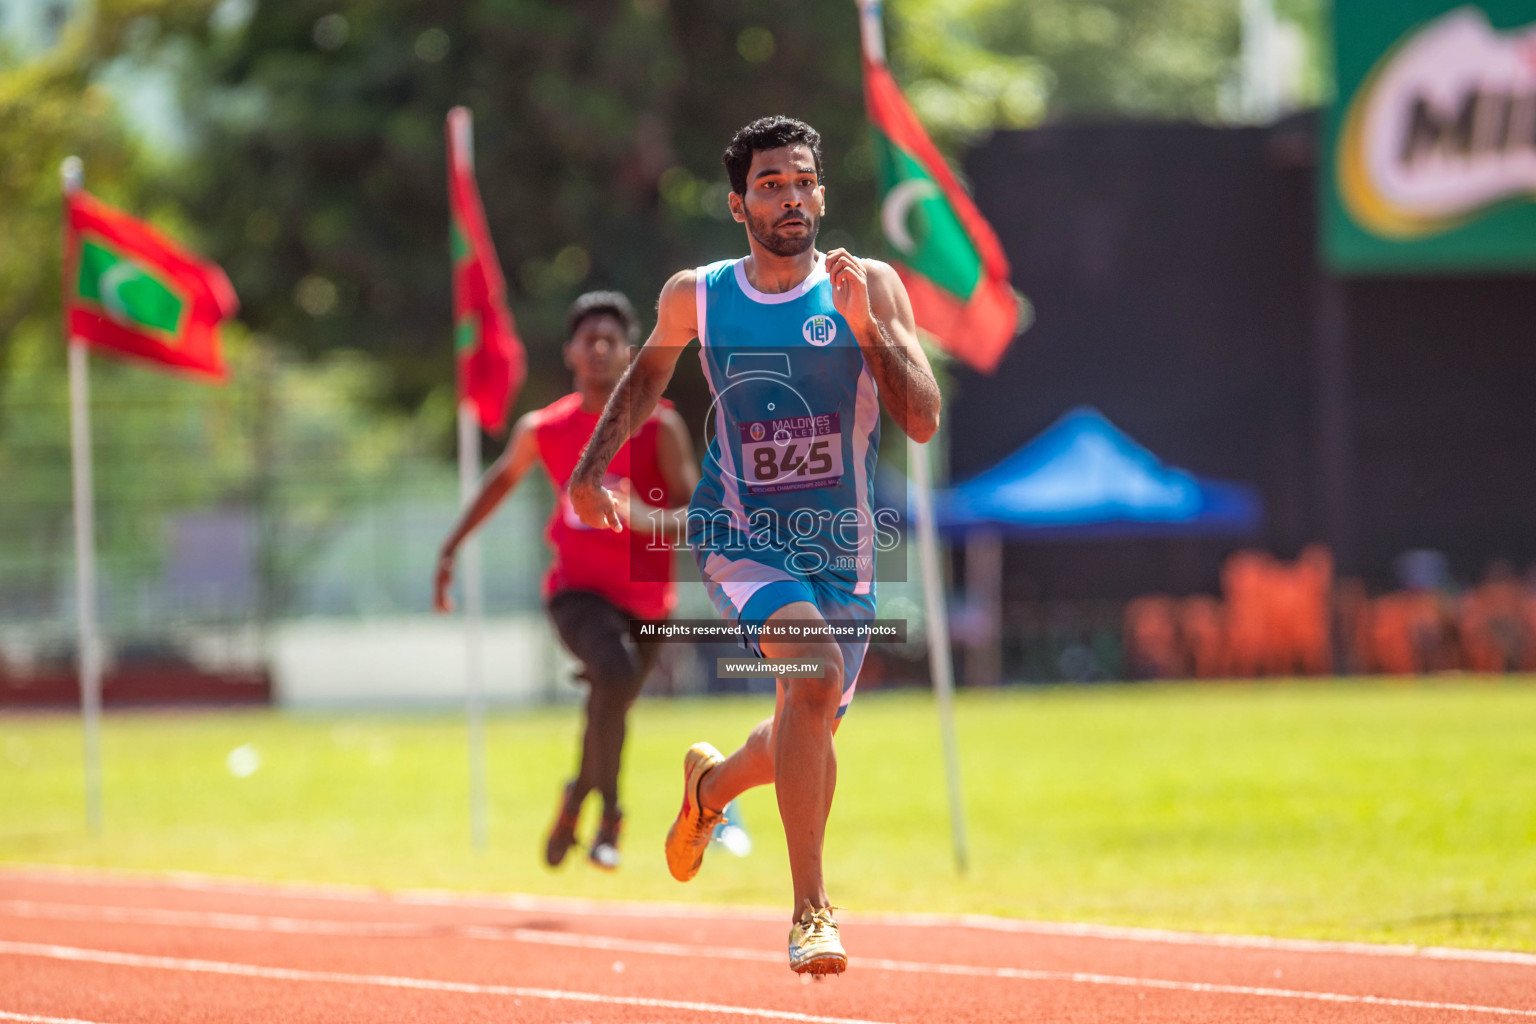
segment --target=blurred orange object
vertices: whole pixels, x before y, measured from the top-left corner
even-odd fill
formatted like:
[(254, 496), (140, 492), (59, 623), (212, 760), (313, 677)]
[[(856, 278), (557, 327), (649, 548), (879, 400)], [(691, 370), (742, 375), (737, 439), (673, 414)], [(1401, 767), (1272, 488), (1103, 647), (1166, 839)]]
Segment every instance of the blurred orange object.
[(1226, 599), (1227, 653), (1229, 670), (1236, 676), (1250, 677), (1268, 673), (1275, 659), (1271, 656), (1269, 639), (1273, 612), (1270, 586), (1273, 576), (1274, 561), (1266, 552), (1243, 549), (1230, 555), (1222, 569), (1222, 587)]
[(1463, 595), (1459, 610), (1459, 621), (1465, 666), (1472, 671), (1492, 673), (1517, 670), (1530, 659), (1531, 633), (1525, 610), (1526, 599), (1524, 591), (1508, 564), (1500, 562), (1491, 567), (1486, 580), (1481, 586)]
[(1370, 623), (1370, 667), (1385, 674), (1406, 675), (1455, 667), (1458, 661), (1454, 652), (1446, 650), (1444, 624), (1437, 594), (1427, 591), (1409, 591), (1384, 595), (1371, 602)]
[(1198, 595), (1183, 599), (1179, 604), (1179, 624), (1190, 672), (1195, 678), (1206, 679), (1220, 678), (1228, 674), (1225, 617), (1221, 603), (1212, 597)]
[(1164, 595), (1149, 595), (1131, 601), (1124, 611), (1124, 625), (1127, 666), (1135, 678), (1174, 678), (1184, 674), (1184, 664), (1179, 642), (1174, 599)]
[(1292, 571), (1295, 590), (1291, 636), (1292, 652), (1301, 672), (1314, 675), (1327, 674), (1333, 671), (1331, 626), (1334, 559), (1326, 546), (1314, 544), (1303, 549), (1296, 565)]

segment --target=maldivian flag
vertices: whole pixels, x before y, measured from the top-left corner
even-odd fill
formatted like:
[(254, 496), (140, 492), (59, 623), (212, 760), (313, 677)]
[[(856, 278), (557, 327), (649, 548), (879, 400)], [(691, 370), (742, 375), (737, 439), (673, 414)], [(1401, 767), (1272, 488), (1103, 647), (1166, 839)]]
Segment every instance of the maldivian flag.
[(455, 342), (460, 400), (473, 403), (482, 428), (499, 433), (505, 425), (508, 408), (524, 379), (526, 368), (525, 354), (506, 301), (505, 283), (495, 254), (473, 170), (470, 115), (467, 109), (457, 106), (448, 113), (447, 124), (451, 243), (454, 283)]
[(81, 190), (66, 194), (64, 301), (66, 335), (107, 350), (221, 381), (227, 376), (219, 345), (219, 325), (239, 309), (235, 293), (223, 271), (175, 244), (151, 226), (110, 207)]
[(869, 46), (867, 33), (864, 61), (864, 90), (880, 193), (882, 230), (894, 253), (893, 262), (910, 295), (917, 325), (936, 339), (945, 350), (982, 372), (992, 372), (1017, 331), (1020, 305), (1010, 284), (1010, 265), (995, 234), (948, 167), (905, 100), (876, 47)]

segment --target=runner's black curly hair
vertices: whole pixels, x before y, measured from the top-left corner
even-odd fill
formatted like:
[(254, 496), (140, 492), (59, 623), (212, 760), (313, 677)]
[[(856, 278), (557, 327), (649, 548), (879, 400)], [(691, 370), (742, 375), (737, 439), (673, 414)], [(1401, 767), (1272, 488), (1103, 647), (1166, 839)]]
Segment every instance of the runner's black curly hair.
[(739, 130), (724, 151), (722, 158), (733, 192), (744, 197), (747, 186), (747, 175), (754, 152), (803, 143), (811, 150), (818, 179), (822, 178), (821, 137), (813, 127), (801, 121), (781, 115), (773, 115), (752, 122)]

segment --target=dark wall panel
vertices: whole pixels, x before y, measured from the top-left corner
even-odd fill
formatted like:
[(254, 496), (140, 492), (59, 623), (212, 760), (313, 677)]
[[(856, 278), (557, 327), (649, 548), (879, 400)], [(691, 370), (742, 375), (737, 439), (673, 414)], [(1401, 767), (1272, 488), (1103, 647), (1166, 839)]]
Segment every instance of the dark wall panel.
[[(1317, 404), (1314, 118), (1306, 115), (1270, 128), (1225, 129), (1167, 124), (1066, 125), (997, 135), (966, 162), (978, 203), (997, 229), (1013, 263), (1015, 283), (1034, 303), (1036, 319), (991, 378), (959, 369), (950, 407), (952, 477), (960, 480), (997, 462), (1075, 404), (1091, 404), (1168, 462), (1204, 475), (1253, 483), (1264, 495), (1269, 519), (1258, 544), (1286, 557), (1328, 533), (1320, 464)], [(1536, 420), (1528, 409), (1536, 388), (1536, 279), (1358, 279), (1342, 286), (1349, 336), (1347, 388), (1350, 568), (1385, 586), (1394, 556), (1411, 547), (1440, 547), (1461, 576), (1473, 579), (1493, 556), (1535, 560)], [(1033, 593), (1111, 597), (1152, 590), (1214, 590), (1221, 559), (1236, 543), (1212, 541), (1020, 551)]]

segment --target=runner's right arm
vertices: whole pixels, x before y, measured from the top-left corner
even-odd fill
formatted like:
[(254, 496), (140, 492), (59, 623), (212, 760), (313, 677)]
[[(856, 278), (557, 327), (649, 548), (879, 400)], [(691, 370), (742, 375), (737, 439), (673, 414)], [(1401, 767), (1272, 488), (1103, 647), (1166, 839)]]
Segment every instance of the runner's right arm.
[(651, 539), (670, 547), (686, 547), (688, 505), (662, 509), (645, 501), (634, 491), (631, 481), (625, 479), (619, 481), (612, 493), (615, 509), (625, 526), (633, 530), (639, 525), (649, 533)]
[(700, 472), (686, 424), (674, 407), (662, 410), (657, 438), (658, 468), (667, 485), (669, 508), (687, 508), (700, 479)]
[(648, 418), (672, 377), (677, 360), (686, 345), (697, 336), (696, 293), (696, 271), (689, 269), (674, 274), (661, 291), (656, 327), (617, 385), (568, 484), (567, 491), (574, 511), (585, 525), (593, 528), (619, 530), (623, 525), (612, 494), (601, 485), (604, 472), (621, 447)]
[(456, 552), (463, 540), (480, 525), (515, 488), (522, 477), (538, 458), (538, 447), (532, 412), (521, 417), (515, 425), (505, 451), (483, 478), (475, 498), (464, 510), (441, 548), (434, 575), (433, 609), (441, 613), (451, 611), (453, 606), (449, 592), (452, 582)]
[(644, 524), (653, 538), (671, 547), (686, 547), (687, 515), (692, 495), (699, 482), (700, 475), (685, 422), (675, 409), (668, 408), (661, 411), (656, 450), (658, 469), (666, 484), (666, 507), (659, 507), (654, 499), (659, 495), (639, 495), (628, 480), (621, 480), (615, 494), (615, 507), (626, 526), (633, 529), (637, 522)]

